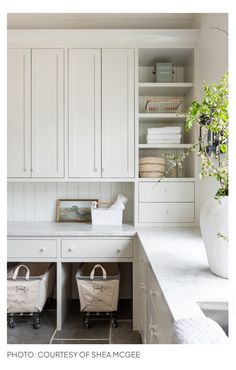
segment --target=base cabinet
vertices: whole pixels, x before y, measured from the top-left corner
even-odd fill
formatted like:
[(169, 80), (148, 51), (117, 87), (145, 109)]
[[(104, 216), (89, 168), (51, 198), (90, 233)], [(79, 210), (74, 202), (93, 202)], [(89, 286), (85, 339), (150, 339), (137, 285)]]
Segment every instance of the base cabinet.
[(158, 282), (153, 272), (150, 264), (141, 245), (139, 245), (139, 269), (140, 267), (139, 284), (140, 289), (139, 292), (140, 318), (140, 333), (142, 338), (143, 344), (172, 344), (172, 317), (170, 311)]

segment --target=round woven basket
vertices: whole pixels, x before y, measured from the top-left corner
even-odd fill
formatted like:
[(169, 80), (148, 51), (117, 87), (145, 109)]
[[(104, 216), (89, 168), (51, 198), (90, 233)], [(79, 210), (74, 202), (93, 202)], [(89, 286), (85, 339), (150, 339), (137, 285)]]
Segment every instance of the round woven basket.
[(140, 164), (160, 164), (165, 165), (165, 158), (159, 157), (143, 157), (145, 158), (140, 158), (139, 163)]
[(139, 174), (141, 178), (160, 178), (164, 176), (164, 172), (156, 171), (151, 171), (147, 172), (140, 172)]
[(165, 170), (165, 165), (159, 164), (140, 164), (139, 167), (139, 171), (142, 172), (154, 172), (158, 171), (159, 172), (163, 172), (164, 174)]

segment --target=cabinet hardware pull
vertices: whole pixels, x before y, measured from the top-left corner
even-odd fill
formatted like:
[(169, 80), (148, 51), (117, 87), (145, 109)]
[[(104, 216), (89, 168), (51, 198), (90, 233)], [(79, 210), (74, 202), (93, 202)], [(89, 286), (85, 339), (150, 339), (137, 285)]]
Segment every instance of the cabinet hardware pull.
[(153, 336), (158, 337), (159, 333), (157, 332), (159, 331), (153, 330), (153, 334), (152, 332)]
[(68, 252), (71, 252), (75, 249), (72, 247), (68, 249)]
[(46, 250), (46, 248), (42, 248), (44, 247), (40, 248), (40, 252), (45, 252)]
[(167, 210), (166, 213), (168, 215), (172, 214), (171, 213), (171, 210)]
[(93, 170), (96, 172), (98, 172), (98, 169), (96, 168)]
[(119, 247), (117, 250), (117, 253), (120, 253), (121, 251), (121, 249)]
[(143, 283), (141, 283), (139, 284), (141, 289), (145, 289), (145, 284)]
[(28, 172), (29, 170), (29, 168), (25, 167), (24, 170), (24, 172)]

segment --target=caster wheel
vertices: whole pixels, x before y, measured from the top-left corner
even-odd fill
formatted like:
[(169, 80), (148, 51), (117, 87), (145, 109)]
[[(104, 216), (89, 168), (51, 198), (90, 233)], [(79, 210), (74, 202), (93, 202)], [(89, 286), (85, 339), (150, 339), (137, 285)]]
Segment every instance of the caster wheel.
[(85, 325), (87, 329), (91, 328), (91, 324), (87, 321), (86, 320)]
[(17, 324), (13, 321), (14, 322), (10, 322), (8, 323), (10, 328), (14, 328), (16, 325)]
[(33, 326), (34, 329), (39, 329), (40, 328), (40, 324), (38, 323), (34, 323)]
[(112, 322), (112, 328), (117, 328), (118, 326), (117, 322), (114, 320)]

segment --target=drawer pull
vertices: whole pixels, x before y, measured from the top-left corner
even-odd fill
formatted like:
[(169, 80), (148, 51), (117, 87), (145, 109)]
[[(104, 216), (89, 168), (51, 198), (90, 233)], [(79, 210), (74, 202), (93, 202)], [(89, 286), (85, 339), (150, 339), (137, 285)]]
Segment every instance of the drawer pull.
[(154, 337), (158, 337), (159, 336), (159, 332), (158, 331), (154, 329), (152, 332), (152, 334)]
[(154, 291), (150, 290), (150, 295), (156, 297), (158, 296), (158, 292), (156, 291)]
[(157, 327), (157, 325), (151, 325), (151, 326), (150, 330), (153, 336), (158, 337), (159, 333)]
[(166, 212), (167, 215), (170, 215), (171, 214), (171, 210), (168, 209)]
[(144, 283), (140, 283), (140, 285), (139, 283), (140, 289), (145, 289), (145, 284)]
[(117, 253), (121, 253), (122, 250), (119, 248), (117, 249)]
[(74, 250), (73, 246), (72, 248), (71, 246), (68, 250), (68, 252), (73, 252)]
[(43, 248), (44, 247), (40, 248), (40, 252), (42, 253), (46, 251), (46, 248), (45, 247)]

